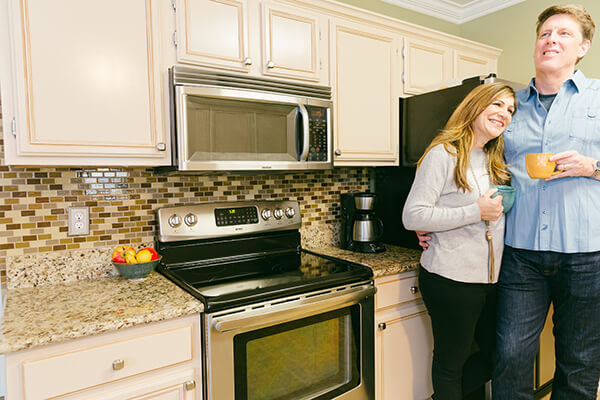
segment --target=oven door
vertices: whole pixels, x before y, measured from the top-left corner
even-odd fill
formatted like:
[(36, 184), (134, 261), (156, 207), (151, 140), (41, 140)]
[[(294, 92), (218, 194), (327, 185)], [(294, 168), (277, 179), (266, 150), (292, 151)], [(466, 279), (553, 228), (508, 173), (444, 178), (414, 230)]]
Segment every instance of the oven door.
[(370, 281), (254, 305), (234, 310), (204, 315), (205, 362), (205, 398), (211, 400), (247, 400), (322, 399), (365, 400), (374, 398), (374, 307), (373, 296), (376, 290)]

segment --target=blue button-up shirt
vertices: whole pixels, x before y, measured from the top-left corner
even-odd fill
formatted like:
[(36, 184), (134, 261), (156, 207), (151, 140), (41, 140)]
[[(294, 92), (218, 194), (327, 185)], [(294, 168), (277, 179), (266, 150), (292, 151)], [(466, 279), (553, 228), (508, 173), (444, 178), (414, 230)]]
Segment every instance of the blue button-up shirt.
[(586, 78), (579, 70), (574, 75), (563, 83), (548, 112), (540, 101), (533, 79), (528, 87), (517, 93), (518, 108), (510, 125), (504, 133), (506, 162), (512, 175), (511, 185), (516, 188), (516, 199), (512, 211), (507, 214), (505, 244), (516, 248), (567, 253), (600, 251), (600, 181), (586, 177), (568, 177), (550, 181), (529, 178), (525, 165), (525, 155), (530, 153), (549, 152), (556, 153), (573, 149), (583, 155), (600, 159), (600, 80)]

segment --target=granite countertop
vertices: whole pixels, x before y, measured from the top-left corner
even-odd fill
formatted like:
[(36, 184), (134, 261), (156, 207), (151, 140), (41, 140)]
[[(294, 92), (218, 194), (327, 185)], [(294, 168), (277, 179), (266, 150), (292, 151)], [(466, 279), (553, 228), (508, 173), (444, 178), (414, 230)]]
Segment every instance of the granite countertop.
[(369, 267), (373, 270), (374, 278), (416, 270), (420, 264), (421, 251), (402, 247), (385, 244), (386, 251), (379, 253), (358, 253), (332, 246), (307, 247), (307, 249), (322, 254), (338, 258), (365, 265)]
[(12, 352), (42, 345), (129, 327), (136, 325), (179, 317), (203, 311), (203, 304), (155, 271), (147, 277), (141, 280), (128, 280), (121, 277), (114, 277), (46, 285), (37, 287), (8, 289), (5, 293), (3, 316), (0, 327), (0, 353)]

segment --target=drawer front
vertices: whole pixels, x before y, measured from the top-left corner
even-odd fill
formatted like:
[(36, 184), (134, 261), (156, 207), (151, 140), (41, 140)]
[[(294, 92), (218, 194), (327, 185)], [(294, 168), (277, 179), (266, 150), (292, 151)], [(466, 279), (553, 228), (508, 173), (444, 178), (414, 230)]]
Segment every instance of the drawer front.
[(35, 360), (28, 361), (23, 363), (23, 372), (25, 400), (44, 399), (60, 395), (109, 382), (145, 372), (187, 361), (192, 359), (192, 326), (186, 326), (177, 329), (136, 337), (132, 339), (97, 346)]
[(395, 279), (391, 279), (380, 283), (376, 283), (377, 288), (376, 301), (376, 311), (410, 302), (421, 298), (421, 294), (418, 285), (418, 276), (414, 274), (406, 275), (407, 276), (401, 274)]

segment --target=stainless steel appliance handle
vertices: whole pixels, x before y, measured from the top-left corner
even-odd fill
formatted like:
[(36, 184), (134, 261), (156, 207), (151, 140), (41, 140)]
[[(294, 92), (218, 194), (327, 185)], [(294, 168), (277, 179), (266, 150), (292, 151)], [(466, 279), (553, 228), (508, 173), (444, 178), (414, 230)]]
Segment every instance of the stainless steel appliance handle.
[(308, 113), (306, 108), (303, 104), (299, 104), (298, 107), (302, 116), (303, 136), (303, 146), (302, 151), (299, 158), (299, 161), (305, 161), (307, 158), (309, 150), (310, 137), (309, 126), (309, 122)]
[(366, 284), (358, 287), (351, 288), (343, 293), (334, 291), (325, 295), (306, 298), (302, 298), (298, 300), (269, 307), (271, 310), (263, 308), (221, 317), (216, 317), (213, 321), (213, 327), (218, 331), (223, 333), (241, 328), (248, 329), (253, 329), (266, 323), (271, 324), (275, 324), (293, 320), (316, 313), (320, 313), (339, 308), (355, 304), (359, 301), (376, 293), (376, 287)]

